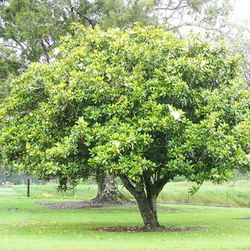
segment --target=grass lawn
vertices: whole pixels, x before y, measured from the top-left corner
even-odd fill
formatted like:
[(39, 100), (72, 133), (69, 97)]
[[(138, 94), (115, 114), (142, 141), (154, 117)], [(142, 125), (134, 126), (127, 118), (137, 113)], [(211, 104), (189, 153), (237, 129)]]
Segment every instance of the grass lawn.
[[(222, 185), (215, 185), (211, 183), (204, 183), (196, 194), (191, 196), (187, 193), (192, 184), (188, 182), (171, 182), (166, 185), (158, 197), (158, 201), (178, 203), (205, 204), (224, 205), (228, 205), (236, 207), (250, 207), (250, 181), (244, 180), (226, 183)], [(57, 184), (50, 184), (48, 185), (31, 185), (30, 192), (32, 198), (41, 198), (52, 199), (56, 198), (78, 200), (86, 200), (94, 198), (97, 193), (97, 185), (79, 185), (73, 190), (65, 192), (57, 192)], [(0, 187), (0, 197), (5, 197), (9, 196), (14, 197), (25, 197), (27, 194), (27, 185), (17, 185), (19, 186)], [(129, 193), (129, 192), (120, 186), (120, 190), (129, 198), (134, 198)]]
[[(46, 198), (30, 198), (20, 197), (0, 196), (0, 249), (47, 249), (59, 250), (66, 249), (250, 249), (250, 220), (236, 220), (240, 218), (250, 217), (250, 208), (226, 208), (218, 207), (162, 205), (159, 211), (159, 219), (162, 225), (177, 227), (199, 227), (203, 229), (196, 231), (170, 232), (115, 233), (95, 231), (90, 229), (94, 227), (105, 226), (142, 226), (142, 220), (139, 214), (137, 207), (126, 207), (98, 208), (82, 210), (63, 210), (59, 211), (51, 210), (36, 205), (37, 202), (47, 202)], [(49, 201), (62, 201), (62, 198), (58, 199), (50, 198)], [(64, 201), (70, 200), (65, 198)]]

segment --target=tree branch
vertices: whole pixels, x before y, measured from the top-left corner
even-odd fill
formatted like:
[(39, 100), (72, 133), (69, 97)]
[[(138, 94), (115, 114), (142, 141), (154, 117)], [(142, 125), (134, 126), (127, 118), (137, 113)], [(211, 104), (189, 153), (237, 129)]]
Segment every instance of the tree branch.
[(121, 179), (124, 185), (129, 192), (135, 197), (136, 193), (135, 187), (133, 186), (129, 180), (125, 175), (122, 175), (118, 177), (122, 178)]
[(168, 10), (172, 11), (173, 10), (177, 10), (181, 5), (183, 1), (184, 0), (180, 0), (178, 4), (174, 7), (170, 8), (170, 4), (169, 4), (166, 6), (161, 6), (154, 8), (157, 10)]
[(168, 181), (172, 178), (168, 176), (166, 176), (164, 177), (163, 178), (158, 180), (158, 182), (156, 182), (154, 186), (155, 186), (155, 188), (157, 196), (158, 196), (158, 195), (161, 191), (167, 182), (170, 182)]
[(93, 29), (95, 27), (95, 23), (94, 25), (93, 20), (86, 16), (83, 12), (79, 10), (75, 7), (73, 5), (71, 1), (72, 0), (68, 0), (69, 6), (71, 9), (73, 13), (73, 11), (75, 12), (80, 16), (87, 20)]
[(48, 64), (50, 61), (50, 56), (49, 55), (46, 47), (43, 40), (41, 40), (41, 45), (45, 54), (46, 60)]

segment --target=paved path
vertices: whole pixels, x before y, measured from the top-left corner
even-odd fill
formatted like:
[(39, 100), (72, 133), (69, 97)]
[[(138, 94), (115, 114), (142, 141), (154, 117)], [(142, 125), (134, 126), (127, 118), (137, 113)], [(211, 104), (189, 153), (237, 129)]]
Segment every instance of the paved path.
[(218, 205), (204, 204), (199, 204), (185, 203), (178, 203), (164, 202), (156, 202), (159, 204), (166, 204), (181, 205), (186, 205), (201, 206), (205, 206), (220, 207), (231, 207), (228, 205)]

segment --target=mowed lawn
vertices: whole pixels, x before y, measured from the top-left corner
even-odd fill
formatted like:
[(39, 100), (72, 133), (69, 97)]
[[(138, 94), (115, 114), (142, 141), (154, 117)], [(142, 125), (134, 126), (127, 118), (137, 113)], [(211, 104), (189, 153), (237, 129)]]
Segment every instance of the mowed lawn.
[[(117, 207), (97, 208), (81, 210), (62, 210), (60, 211), (50, 210), (44, 207), (36, 205), (37, 202), (46, 202), (46, 198), (30, 198), (10, 196), (0, 196), (0, 249), (51, 249), (55, 250), (70, 249), (250, 249), (250, 220), (238, 220), (242, 218), (250, 217), (250, 208), (234, 208), (181, 205), (161, 205), (159, 208), (159, 218), (162, 225), (176, 227), (198, 227), (202, 230), (175, 232), (153, 232), (131, 233), (115, 233), (96, 231), (92, 230), (93, 227), (130, 226), (143, 226), (142, 221), (137, 207)], [(48, 201), (66, 201), (69, 199), (54, 199)]]

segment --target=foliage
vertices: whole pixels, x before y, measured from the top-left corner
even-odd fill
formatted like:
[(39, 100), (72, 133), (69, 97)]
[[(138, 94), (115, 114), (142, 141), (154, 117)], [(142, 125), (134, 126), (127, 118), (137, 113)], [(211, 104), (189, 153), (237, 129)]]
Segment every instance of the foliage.
[(232, 23), (227, 23), (227, 27), (224, 32), (220, 32), (219, 39), (223, 39), (227, 41), (230, 48), (231, 53), (235, 55), (240, 53), (241, 57), (241, 66), (244, 79), (246, 84), (245, 85), (249, 87), (250, 85), (250, 62), (249, 58), (250, 52), (250, 36), (249, 23), (245, 23), (236, 22)]
[(164, 23), (168, 30), (170, 29), (180, 31), (181, 28), (189, 27), (196, 28), (198, 27), (207, 30), (221, 30), (221, 27), (223, 27), (228, 16), (232, 9), (230, 1), (226, 0), (221, 1), (213, 0), (159, 0), (156, 5), (155, 12), (160, 21)]
[(171, 1), (147, 0), (131, 0), (127, 1), (119, 0), (79, 0), (75, 1), (67, 0), (36, 0), (32, 1), (9, 0), (5, 1), (0, 1), (0, 41), (2, 45), (0, 47), (1, 62), (0, 84), (6, 93), (5, 80), (12, 75), (18, 75), (26, 70), (30, 62), (50, 62), (51, 58), (50, 51), (58, 45), (60, 36), (68, 34), (70, 25), (73, 22), (79, 23), (89, 27), (93, 27), (98, 24), (102, 29), (114, 28), (118, 27), (123, 28), (133, 26), (135, 22), (141, 22), (143, 25), (164, 23), (166, 29), (177, 29), (186, 25), (199, 26), (213, 27), (229, 13), (228, 1), (224, 1), (222, 7), (215, 0), (203, 1), (191, 1), (187, 0)]
[(128, 2), (128, 6), (125, 5), (123, 1), (119, 0), (111, 1), (96, 1), (80, 0), (76, 1), (64, 0), (57, 1), (45, 0), (41, 1), (37, 0), (33, 1), (28, 1), (10, 0), (0, 3), (1, 23), (0, 36), (4, 41), (4, 45), (10, 49), (16, 54), (20, 54), (20, 60), (24, 69), (27, 63), (38, 61), (49, 62), (51, 58), (49, 52), (58, 44), (60, 36), (65, 35), (69, 32), (69, 27), (72, 22), (76, 22), (93, 27), (98, 23), (106, 27), (123, 27), (137, 21), (146, 24), (150, 18), (147, 15), (146, 9), (142, 12), (142, 8), (148, 8), (152, 5), (149, 0), (139, 4), (132, 3), (132, 1)]
[(135, 22), (141, 22), (143, 25), (163, 23), (166, 29), (177, 30), (182, 27), (189, 26), (202, 27), (207, 29), (215, 26), (219, 27), (230, 10), (230, 6), (227, 0), (221, 5), (217, 2), (212, 0), (208, 1), (190, 1), (186, 0), (172, 1), (146, 0), (132, 0), (128, 1), (118, 0), (79, 0), (75, 1), (67, 0), (59, 0), (55, 1), (47, 0), (24, 1), (14, 0), (0, 1), (0, 44), (0, 65), (1, 69), (0, 76), (0, 103), (4, 99), (8, 92), (6, 84), (6, 80), (21, 74), (26, 71), (30, 62), (50, 62), (53, 58), (49, 52), (58, 45), (60, 37), (67, 34), (71, 23), (76, 22), (92, 27), (98, 24), (101, 28), (106, 29), (113, 27), (118, 27), (123, 28), (133, 26)]
[(69, 30), (70, 23), (74, 20), (70, 13), (65, 11), (61, 1), (52, 1), (48, 0), (40, 1), (37, 0), (33, 1), (25, 1), (11, 0), (9, 1), (5, 1), (0, 5), (1, 21), (0, 37), (4, 39), (5, 45), (11, 49), (15, 53), (19, 53), (21, 57), (22, 62), (27, 65), (29, 62), (42, 60), (47, 62), (50, 60), (49, 51), (56, 45), (61, 35), (65, 35)]
[(223, 43), (213, 47), (199, 36), (192, 36), (184, 40), (177, 39), (173, 34), (151, 27), (143, 27), (139, 25), (124, 32), (119, 29), (110, 29), (106, 32), (97, 27), (93, 29), (75, 25), (71, 35), (63, 38), (61, 45), (53, 52), (57, 59), (51, 64), (33, 64), (28, 72), (12, 82), (12, 92), (0, 109), (0, 116), (2, 121), (0, 142), (4, 162), (13, 162), (14, 166), (29, 174), (35, 174), (44, 179), (59, 177), (61, 186), (65, 189), (69, 183), (74, 185), (80, 178), (86, 178), (101, 170), (121, 178), (125, 186), (142, 206), (147, 203), (156, 218), (156, 198), (166, 183), (177, 175), (182, 175), (200, 185), (205, 179), (219, 182), (228, 178), (228, 173), (238, 167), (249, 167), (249, 104), (249, 91), (241, 88), (242, 81), (239, 77), (237, 58), (230, 57)]

